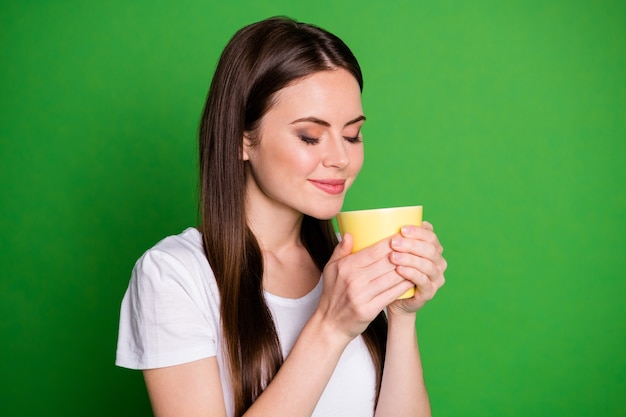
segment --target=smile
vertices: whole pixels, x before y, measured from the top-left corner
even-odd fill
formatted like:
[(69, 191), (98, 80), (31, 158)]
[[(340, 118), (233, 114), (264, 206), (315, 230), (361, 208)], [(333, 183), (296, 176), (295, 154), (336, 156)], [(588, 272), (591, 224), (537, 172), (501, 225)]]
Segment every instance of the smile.
[(345, 186), (345, 180), (337, 180), (330, 179), (326, 180), (309, 180), (309, 182), (319, 189), (329, 194), (335, 195), (343, 193)]

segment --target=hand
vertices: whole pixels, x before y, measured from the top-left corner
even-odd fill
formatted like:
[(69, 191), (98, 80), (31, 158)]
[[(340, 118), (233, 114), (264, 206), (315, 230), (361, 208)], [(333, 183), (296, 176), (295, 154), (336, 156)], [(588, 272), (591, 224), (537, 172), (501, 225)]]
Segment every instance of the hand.
[(415, 284), (416, 288), (415, 296), (408, 299), (398, 300), (389, 306), (388, 314), (405, 313), (412, 314), (424, 306), (426, 302), (433, 298), (437, 291), (445, 282), (444, 273), (447, 267), (447, 262), (442, 256), (443, 248), (433, 230), (433, 226), (427, 222), (423, 222), (422, 227), (410, 226), (403, 227), (401, 233), (392, 237), (391, 242), (392, 253), (389, 260), (397, 266), (396, 270), (399, 275)]
[(353, 240), (351, 234), (345, 234), (342, 241), (336, 248), (332, 256), (323, 271), (324, 287), (317, 311), (327, 323), (330, 323), (333, 329), (346, 337), (348, 341), (362, 333), (370, 322), (388, 305), (414, 285), (412, 280), (407, 280), (397, 272), (398, 266), (390, 261), (392, 250), (390, 246), (390, 239), (386, 239), (371, 246), (352, 254)]

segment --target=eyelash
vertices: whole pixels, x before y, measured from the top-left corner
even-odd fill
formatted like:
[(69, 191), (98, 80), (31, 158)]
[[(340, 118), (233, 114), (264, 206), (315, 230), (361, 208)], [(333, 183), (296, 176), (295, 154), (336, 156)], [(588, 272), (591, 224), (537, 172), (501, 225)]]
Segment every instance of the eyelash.
[[(299, 137), (302, 141), (308, 145), (315, 145), (319, 143), (320, 139), (318, 138), (312, 138), (307, 136), (301, 135), (299, 135)], [(354, 137), (344, 137), (345, 140), (353, 144), (360, 143), (362, 140), (360, 136), (356, 136)]]
[(299, 135), (299, 137), (302, 141), (308, 145), (314, 145), (318, 143), (319, 143), (320, 139), (318, 138), (312, 138), (307, 136), (301, 135)]

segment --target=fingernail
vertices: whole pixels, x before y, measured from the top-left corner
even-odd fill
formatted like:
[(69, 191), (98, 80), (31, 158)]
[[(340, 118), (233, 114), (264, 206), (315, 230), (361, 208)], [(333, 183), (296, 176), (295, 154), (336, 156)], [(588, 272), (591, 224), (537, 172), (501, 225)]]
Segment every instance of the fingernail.
[(413, 233), (414, 229), (414, 226), (408, 225), (401, 227), (401, 233), (407, 235)]

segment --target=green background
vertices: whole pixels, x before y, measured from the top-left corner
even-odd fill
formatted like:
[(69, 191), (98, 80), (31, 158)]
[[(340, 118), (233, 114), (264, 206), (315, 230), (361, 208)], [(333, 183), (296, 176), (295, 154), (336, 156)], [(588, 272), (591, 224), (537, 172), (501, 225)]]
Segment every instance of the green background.
[(435, 416), (626, 416), (626, 280), (626, 191), (626, 7), (622, 1), (314, 1), (130, 1), (90, 2), (76, 1), (2, 1), (0, 16), (0, 210), (0, 414), (4, 416), (146, 416), (151, 413), (140, 373), (114, 367), (119, 305), (135, 260), (156, 241), (196, 223), (196, 131), (206, 92), (221, 49), (239, 26), (280, 13), (327, 28), (344, 39), (358, 56), (365, 74), (366, 165), (345, 204), (347, 209), (421, 203), (444, 244), (449, 265), (447, 284), (419, 316), (418, 326), (427, 382)]

